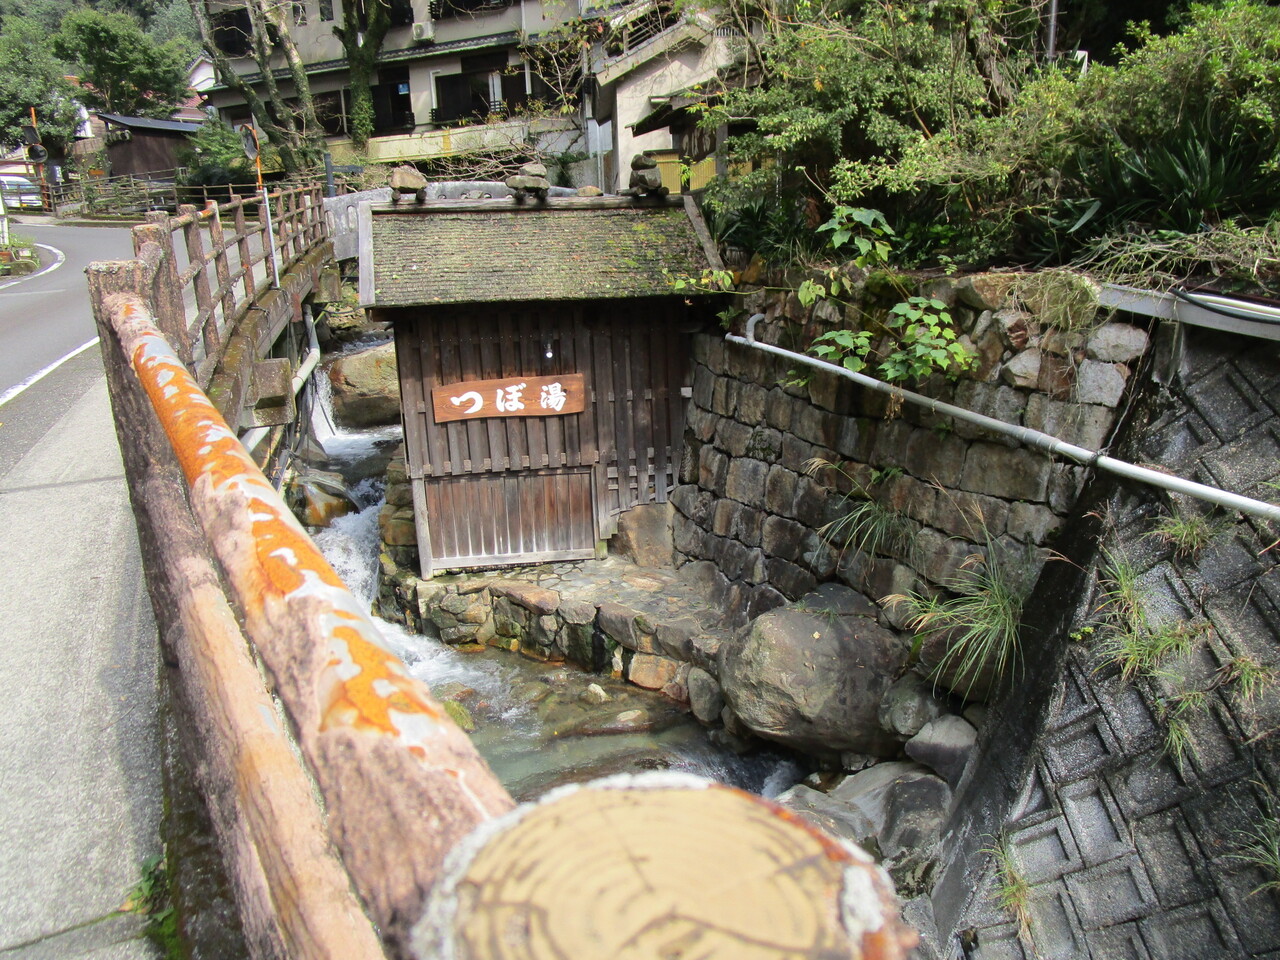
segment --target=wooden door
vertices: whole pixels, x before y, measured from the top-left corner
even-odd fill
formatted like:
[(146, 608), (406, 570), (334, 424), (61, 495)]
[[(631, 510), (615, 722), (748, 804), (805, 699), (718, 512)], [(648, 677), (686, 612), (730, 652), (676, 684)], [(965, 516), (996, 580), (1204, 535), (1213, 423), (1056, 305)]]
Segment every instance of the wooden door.
[(462, 568), (589, 558), (594, 556), (597, 541), (590, 468), (564, 470), (475, 474), (423, 480), (427, 513), (431, 563), (437, 568)]

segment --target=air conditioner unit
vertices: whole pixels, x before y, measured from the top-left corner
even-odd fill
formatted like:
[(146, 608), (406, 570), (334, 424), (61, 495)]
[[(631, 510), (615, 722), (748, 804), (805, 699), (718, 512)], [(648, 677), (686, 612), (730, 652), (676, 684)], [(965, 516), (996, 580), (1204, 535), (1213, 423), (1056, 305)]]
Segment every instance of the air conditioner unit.
[(412, 24), (412, 38), (414, 42), (421, 43), (429, 43), (434, 41), (434, 20), (429, 19), (424, 21), (417, 21)]

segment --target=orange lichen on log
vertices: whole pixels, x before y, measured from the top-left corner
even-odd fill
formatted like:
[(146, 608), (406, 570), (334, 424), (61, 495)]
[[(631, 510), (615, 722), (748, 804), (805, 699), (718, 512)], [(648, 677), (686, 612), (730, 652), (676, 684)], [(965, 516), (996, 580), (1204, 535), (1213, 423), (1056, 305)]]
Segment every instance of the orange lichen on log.
[(260, 654), (297, 731), (299, 744), (325, 800), (329, 831), (356, 886), (393, 949), (406, 935), (407, 918), (415, 916), (452, 846), (478, 825), (515, 805), (466, 736), (397, 657), (387, 650), (366, 608), (354, 598), (244, 450), (239, 441), (155, 327), (145, 306), (126, 294), (106, 301), (111, 325), (175, 453), (189, 489), (189, 503), (244, 618), (245, 629)]

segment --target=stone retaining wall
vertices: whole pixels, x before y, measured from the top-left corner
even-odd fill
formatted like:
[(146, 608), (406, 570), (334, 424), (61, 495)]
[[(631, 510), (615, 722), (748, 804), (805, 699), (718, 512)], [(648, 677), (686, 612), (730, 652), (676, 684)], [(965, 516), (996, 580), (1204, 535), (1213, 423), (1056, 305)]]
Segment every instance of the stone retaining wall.
[[(887, 399), (820, 370), (798, 385), (785, 360), (705, 334), (694, 338), (694, 379), (681, 475), (671, 499), (677, 510), (673, 532), (679, 562), (710, 560), (720, 573), (719, 590), (731, 619), (739, 624), (810, 591), (820, 582), (840, 580), (877, 602), (889, 594), (945, 588), (969, 556), (985, 553), (990, 539), (1021, 560), (1021, 574), (1032, 581), (1082, 487), (1085, 470), (907, 404), (890, 416)], [(959, 281), (933, 280), (922, 292), (946, 302), (978, 360), (973, 370), (953, 384), (938, 376), (920, 391), (1003, 421), (1034, 428), (1093, 450), (1105, 444), (1134, 364), (1147, 347), (1145, 330), (1091, 316), (1074, 318), (1081, 331), (1059, 331), (1028, 310), (1013, 292), (1011, 275), (989, 274)], [(817, 334), (840, 325), (845, 317), (828, 302), (806, 312), (792, 294), (751, 297), (747, 308), (766, 314), (755, 334), (764, 341), (801, 351)], [(885, 546), (873, 556), (823, 537), (821, 528), (845, 515), (860, 490), (905, 518), (903, 542)], [(884, 609), (881, 617), (888, 626), (902, 627), (893, 609)], [(814, 470), (814, 457), (836, 466)], [(849, 316), (876, 306), (846, 307)]]

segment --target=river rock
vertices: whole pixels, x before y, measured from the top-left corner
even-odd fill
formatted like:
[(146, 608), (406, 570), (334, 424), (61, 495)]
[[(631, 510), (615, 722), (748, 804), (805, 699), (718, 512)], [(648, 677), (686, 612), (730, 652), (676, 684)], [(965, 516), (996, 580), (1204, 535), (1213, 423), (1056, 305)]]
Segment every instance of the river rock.
[(794, 606), (775, 609), (757, 618), (744, 633), (725, 643), (721, 650), (719, 676), (725, 697), (740, 722), (757, 735), (808, 753), (829, 755), (852, 751), (888, 757), (898, 751), (897, 741), (878, 725), (878, 705), (907, 659), (910, 644), (868, 617), (841, 614), (831, 607), (832, 596), (819, 598), (804, 597)]
[(631, 683), (646, 689), (659, 690), (675, 679), (679, 668), (678, 662), (665, 657), (641, 653), (637, 653), (631, 662), (627, 672), (627, 678)]
[(904, 747), (906, 754), (913, 759), (932, 768), (954, 788), (957, 784), (976, 743), (977, 733), (974, 727), (963, 718), (953, 715), (946, 715), (929, 722)]
[(819, 791), (799, 783), (776, 797), (776, 802), (792, 811), (798, 816), (834, 836), (845, 839), (863, 848), (872, 847), (876, 834), (876, 827), (862, 812)]
[(357, 511), (358, 507), (347, 490), (345, 482), (340, 474), (305, 467), (296, 474), (291, 487), (291, 501), (294, 505), (294, 510), (303, 524), (312, 527), (327, 527), (335, 518)]
[(724, 698), (719, 684), (713, 676), (703, 669), (695, 667), (690, 670), (686, 683), (691, 711), (701, 723), (710, 724), (719, 720), (724, 706)]
[(400, 416), (398, 376), (394, 343), (386, 343), (368, 350), (340, 357), (329, 366), (328, 374), (332, 390), (334, 418), (342, 425), (359, 428), (387, 425), (398, 423)]
[(945, 705), (934, 693), (934, 685), (916, 673), (912, 672), (903, 676), (891, 686), (880, 703), (878, 714), (879, 722), (884, 729), (901, 737), (908, 738), (915, 736), (927, 724), (945, 713)]

